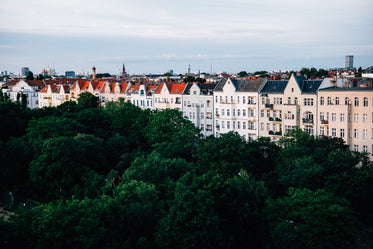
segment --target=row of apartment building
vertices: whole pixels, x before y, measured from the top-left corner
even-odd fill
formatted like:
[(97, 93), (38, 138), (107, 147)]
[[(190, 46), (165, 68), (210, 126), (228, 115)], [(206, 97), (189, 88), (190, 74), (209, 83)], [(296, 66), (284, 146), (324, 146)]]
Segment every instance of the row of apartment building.
[[(373, 88), (370, 82), (356, 82), (349, 78), (326, 78), (322, 80), (308, 80), (302, 76), (292, 75), (289, 80), (249, 79), (236, 79), (224, 78), (214, 83), (153, 83), (141, 84), (80, 80), (70, 84), (47, 84), (40, 90), (34, 89), (30, 101), (34, 101), (30, 107), (56, 106), (70, 100), (76, 100), (81, 92), (88, 91), (98, 97), (102, 106), (108, 101), (117, 101), (120, 97), (143, 109), (160, 109), (171, 108), (181, 110), (184, 116), (193, 122), (201, 131), (204, 136), (214, 136), (234, 130), (247, 140), (254, 140), (261, 136), (267, 136), (276, 141), (289, 130), (298, 127), (305, 130), (312, 135), (321, 135), (343, 138), (352, 150), (368, 152), (371, 156), (373, 149)], [(10, 92), (26, 89), (27, 82), (21, 80), (10, 89), (3, 89)], [(37, 92), (37, 102), (34, 96)]]

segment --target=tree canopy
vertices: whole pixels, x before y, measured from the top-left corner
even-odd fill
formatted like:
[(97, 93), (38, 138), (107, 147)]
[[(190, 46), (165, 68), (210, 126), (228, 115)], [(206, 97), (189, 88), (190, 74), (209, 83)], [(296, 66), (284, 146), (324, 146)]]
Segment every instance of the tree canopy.
[(79, 103), (67, 102), (60, 106), (31, 110), (5, 100), (0, 102), (1, 133), (0, 140), (0, 160), (1, 202), (5, 209), (14, 212), (6, 219), (0, 218), (0, 247), (22, 248), (246, 248), (357, 248), (365, 243), (361, 235), (373, 226), (373, 167), (366, 154), (350, 151), (341, 138), (314, 137), (299, 129), (294, 130), (275, 143), (265, 136), (253, 141), (247, 141), (236, 132), (203, 138), (198, 129), (177, 110), (150, 111), (141, 109), (121, 99), (117, 102), (107, 102), (104, 107), (90, 102), (97, 97), (83, 94)]

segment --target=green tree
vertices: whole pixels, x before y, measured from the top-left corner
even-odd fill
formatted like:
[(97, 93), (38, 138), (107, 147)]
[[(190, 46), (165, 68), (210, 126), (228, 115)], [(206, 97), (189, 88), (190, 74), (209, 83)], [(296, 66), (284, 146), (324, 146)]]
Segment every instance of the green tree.
[(150, 145), (158, 152), (168, 157), (181, 157), (190, 160), (191, 158), (191, 152), (200, 137), (199, 129), (195, 127), (191, 121), (185, 119), (180, 111), (175, 109), (167, 109), (155, 112), (150, 118), (148, 125), (144, 129), (144, 135)]
[(26, 80), (34, 80), (34, 76), (32, 72), (30, 71), (29, 70), (27, 77), (26, 75)]
[(238, 74), (239, 77), (247, 77), (249, 74), (245, 71), (240, 71)]
[(79, 94), (78, 99), (78, 104), (83, 106), (86, 108), (97, 108), (99, 104), (99, 98), (93, 95), (92, 93), (88, 92), (83, 92)]
[(268, 199), (266, 209), (268, 215), (271, 234), (272, 239), (270, 247), (275, 248), (354, 248), (358, 233), (358, 222), (349, 206), (349, 202), (330, 193), (321, 189), (314, 192), (307, 189), (302, 189), (290, 188), (287, 196), (276, 199)]

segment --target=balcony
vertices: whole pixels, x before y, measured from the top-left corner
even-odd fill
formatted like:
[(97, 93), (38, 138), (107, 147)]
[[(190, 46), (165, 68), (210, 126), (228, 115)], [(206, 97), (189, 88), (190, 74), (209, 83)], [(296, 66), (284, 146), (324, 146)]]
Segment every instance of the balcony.
[(269, 135), (281, 136), (282, 134), (282, 132), (280, 131), (273, 131), (271, 130), (267, 133), (269, 133)]
[(273, 109), (273, 104), (265, 104), (265, 108), (268, 109)]
[(283, 120), (277, 117), (275, 118), (273, 117), (269, 117), (269, 121), (277, 122), (281, 122)]
[(321, 124), (328, 124), (329, 123), (328, 120), (321, 120)]
[(303, 123), (309, 124), (313, 124), (313, 119), (304, 118), (302, 119)]

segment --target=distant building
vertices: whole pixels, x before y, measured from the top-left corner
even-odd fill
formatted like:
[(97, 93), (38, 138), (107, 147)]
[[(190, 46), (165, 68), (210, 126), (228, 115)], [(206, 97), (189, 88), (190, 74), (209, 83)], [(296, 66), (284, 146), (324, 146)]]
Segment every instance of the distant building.
[(353, 55), (347, 55), (345, 61), (345, 65), (346, 69), (352, 69), (353, 67)]
[(21, 70), (21, 76), (26, 77), (30, 71), (28, 67), (22, 67)]
[(73, 71), (66, 71), (65, 73), (65, 77), (72, 78), (76, 77), (75, 76), (75, 72)]

